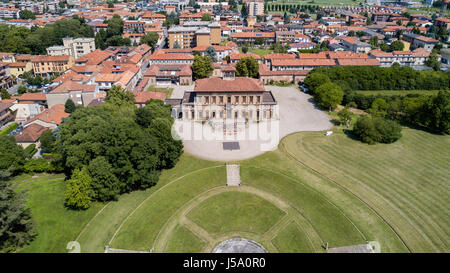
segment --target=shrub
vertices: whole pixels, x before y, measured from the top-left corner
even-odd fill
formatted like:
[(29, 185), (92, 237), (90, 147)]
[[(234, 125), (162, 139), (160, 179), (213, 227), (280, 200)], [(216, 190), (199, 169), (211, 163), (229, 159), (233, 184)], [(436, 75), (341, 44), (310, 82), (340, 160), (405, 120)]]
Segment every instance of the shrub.
[(31, 158), (37, 151), (36, 146), (35, 144), (31, 144), (25, 148), (24, 151), (25, 154), (27, 158)]
[(394, 121), (388, 120), (378, 117), (373, 118), (369, 116), (361, 116), (357, 121), (352, 132), (357, 136), (364, 142), (369, 144), (382, 143), (391, 143), (397, 141), (401, 136), (401, 127), (398, 123)]
[(35, 173), (48, 172), (52, 172), (53, 170), (53, 168), (51, 164), (46, 160), (42, 158), (37, 158), (39, 159), (33, 159), (27, 160), (24, 166), (24, 171), (28, 173)]
[(92, 179), (89, 174), (87, 167), (83, 167), (80, 171), (79, 169), (74, 170), (73, 174), (71, 179), (67, 181), (66, 187), (65, 198), (65, 202), (66, 206), (77, 209), (85, 209), (89, 208), (91, 203), (92, 189), (91, 187)]
[(3, 135), (8, 134), (14, 130), (19, 126), (18, 123), (15, 122), (7, 126), (4, 130), (0, 131), (0, 135)]

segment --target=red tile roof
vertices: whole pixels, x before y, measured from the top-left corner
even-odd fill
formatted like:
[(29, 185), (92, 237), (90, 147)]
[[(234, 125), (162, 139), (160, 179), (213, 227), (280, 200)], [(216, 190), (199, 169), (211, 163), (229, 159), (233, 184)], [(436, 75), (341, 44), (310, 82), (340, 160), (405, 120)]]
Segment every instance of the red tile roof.
[(136, 103), (140, 104), (144, 104), (145, 103), (151, 99), (162, 100), (163, 102), (167, 94), (160, 92), (153, 92), (146, 91), (142, 92), (134, 92)]
[(220, 78), (210, 78), (200, 79), (195, 82), (194, 92), (264, 92), (265, 90), (261, 82), (257, 79), (249, 78), (238, 77), (233, 80), (224, 80)]
[(19, 134), (15, 135), (15, 138), (17, 142), (37, 142), (39, 139), (41, 135), (47, 128), (42, 126), (38, 124), (31, 124), (23, 129)]
[(45, 93), (25, 93), (16, 99), (20, 102), (21, 101), (45, 101), (47, 100), (46, 95)]
[(40, 120), (47, 123), (52, 123), (56, 125), (59, 125), (62, 121), (62, 119), (71, 115), (67, 113), (63, 110), (65, 110), (65, 106), (62, 104), (57, 104), (52, 107), (48, 109), (47, 109), (29, 121), (28, 124), (36, 120)]

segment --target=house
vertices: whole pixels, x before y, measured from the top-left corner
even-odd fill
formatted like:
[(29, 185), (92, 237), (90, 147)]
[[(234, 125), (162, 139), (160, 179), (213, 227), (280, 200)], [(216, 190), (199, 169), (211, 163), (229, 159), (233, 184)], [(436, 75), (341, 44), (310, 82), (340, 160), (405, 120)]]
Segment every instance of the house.
[(57, 104), (48, 109), (47, 109), (27, 122), (28, 123), (24, 126), (28, 126), (32, 124), (37, 124), (47, 128), (54, 129), (62, 122), (64, 118), (68, 117), (70, 114), (66, 113), (64, 110), (65, 108), (63, 104)]
[(264, 43), (267, 44), (271, 44), (276, 42), (276, 36), (275, 32), (241, 32), (237, 33), (233, 33), (231, 34), (231, 38), (234, 42), (239, 43), (253, 43), (255, 42), (257, 38), (263, 39)]
[(47, 128), (37, 123), (34, 123), (27, 126), (17, 134), (14, 136), (16, 140), (16, 142), (24, 148), (28, 147), (29, 145), (34, 144), (35, 144), (37, 149), (40, 145), (39, 139), (40, 141), (41, 134), (49, 128)]
[(6, 102), (0, 102), (0, 126), (2, 126), (13, 120), (14, 120), (14, 114), (12, 113), (11, 108), (13, 105), (14, 104), (10, 102), (4, 103)]
[(161, 92), (155, 92), (145, 91), (143, 92), (134, 92), (135, 98), (135, 105), (139, 108), (143, 107), (145, 106), (147, 101), (152, 100), (159, 100), (164, 101), (166, 97), (166, 94)]
[(156, 50), (149, 58), (149, 64), (152, 65), (166, 65), (171, 64), (184, 65), (182, 64), (192, 65), (194, 58), (194, 56), (190, 54), (170, 53), (164, 53), (164, 52), (160, 50)]
[(389, 67), (396, 63), (406, 66), (423, 66), (430, 56), (431, 52), (426, 50), (423, 48), (418, 48), (412, 51), (404, 51), (384, 52), (380, 50), (376, 49), (369, 52), (371, 58), (374, 58), (380, 61), (380, 66), (385, 67)]
[[(227, 46), (222, 46), (212, 45), (211, 48), (212, 46), (215, 50), (216, 54), (216, 59), (217, 61), (221, 61), (232, 52), (232, 48)], [(198, 51), (201, 55), (205, 55), (207, 50), (208, 47), (209, 49), (209, 46), (198, 46), (191, 49), (194, 51)]]
[(149, 69), (144, 73), (144, 79), (147, 79), (150, 85), (167, 85), (171, 84), (188, 85), (192, 84), (192, 71), (189, 65), (185, 64), (181, 65), (177, 64), (164, 65), (160, 64), (151, 65)]
[(419, 35), (412, 33), (405, 33), (402, 39), (407, 42), (411, 44), (411, 48), (419, 48), (421, 47), (429, 51), (433, 49), (435, 45), (439, 43), (439, 41), (435, 39), (420, 35)]
[(96, 96), (99, 91), (95, 85), (82, 84), (77, 82), (71, 81), (65, 81), (52, 90), (46, 95), (48, 106), (50, 108), (56, 105), (63, 104), (70, 98), (76, 105), (80, 105), (87, 106)]
[(223, 127), (227, 120), (237, 124), (245, 124), (252, 120), (264, 120), (277, 119), (275, 108), (277, 104), (271, 92), (265, 90), (260, 80), (251, 78), (243, 78), (239, 77), (234, 79), (226, 80), (219, 78), (208, 78), (197, 80), (193, 91), (186, 91), (182, 99), (177, 103), (172, 103), (172, 115), (176, 118), (193, 121), (209, 120), (213, 127)]
[(340, 40), (343, 46), (347, 48), (349, 50), (358, 53), (362, 52), (367, 53), (371, 50), (371, 45), (367, 43), (361, 42), (358, 38), (354, 37), (339, 37)]

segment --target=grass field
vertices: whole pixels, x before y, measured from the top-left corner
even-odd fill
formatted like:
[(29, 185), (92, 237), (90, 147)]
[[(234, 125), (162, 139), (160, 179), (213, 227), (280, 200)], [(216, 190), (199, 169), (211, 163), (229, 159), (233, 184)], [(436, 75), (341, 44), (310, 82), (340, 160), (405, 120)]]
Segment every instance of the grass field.
[(309, 167), (325, 175), (363, 200), (383, 217), (396, 231), (403, 239), (411, 251), (418, 252), (448, 252), (450, 221), (448, 214), (450, 207), (449, 202), (449, 186), (450, 174), (448, 166), (450, 159), (450, 140), (449, 136), (434, 135), (421, 131), (405, 128), (403, 132), (403, 137), (395, 143), (389, 144), (367, 145), (353, 140), (342, 133), (338, 132), (326, 138), (320, 133), (307, 133), (297, 134), (285, 139), (283, 143), (285, 147), (295, 158)]
[[(251, 48), (250, 47), (248, 52), (258, 55), (261, 57), (262, 57), (267, 54), (273, 53), (273, 50), (267, 49)], [(240, 46), (239, 51), (240, 52), (242, 53), (242, 49)]]
[(63, 200), (64, 184), (62, 175), (51, 175), (34, 178), (29, 175), (18, 176), (14, 182), (19, 190), (28, 189), (28, 203), (40, 235), (20, 252), (66, 252), (67, 242), (76, 240), (80, 243), (82, 252), (103, 252), (107, 244), (113, 248), (160, 252), (209, 252), (220, 242), (235, 236), (240, 236), (259, 242), (270, 252), (324, 252), (323, 244), (332, 247), (360, 244), (369, 241), (379, 241), (382, 252), (448, 252), (450, 221), (448, 215), (449, 185), (450, 137), (404, 128), (402, 139), (392, 144), (367, 145), (348, 137), (336, 126), (333, 135), (326, 137), (320, 132), (305, 132), (292, 134), (283, 139), (277, 150), (240, 162), (242, 187), (226, 187), (225, 164), (201, 160), (185, 154), (173, 169), (163, 171), (158, 184), (152, 188), (121, 195), (118, 201), (104, 204), (95, 203), (87, 211), (73, 211), (65, 209)]
[(147, 91), (159, 92), (164, 93), (166, 94), (166, 98), (170, 98), (171, 95), (173, 91), (173, 88), (155, 87), (157, 86), (151, 85), (147, 88)]
[(219, 234), (229, 232), (237, 231), (250, 232), (258, 234), (263, 234), (286, 214), (274, 205), (266, 200), (249, 193), (237, 192), (225, 192), (211, 197), (192, 210), (192, 211), (186, 216), (210, 233), (215, 233)]
[(390, 96), (399, 95), (404, 96), (410, 94), (431, 95), (437, 95), (439, 91), (440, 90), (361, 90), (359, 91), (354, 91), (358, 94), (369, 95), (381, 95)]

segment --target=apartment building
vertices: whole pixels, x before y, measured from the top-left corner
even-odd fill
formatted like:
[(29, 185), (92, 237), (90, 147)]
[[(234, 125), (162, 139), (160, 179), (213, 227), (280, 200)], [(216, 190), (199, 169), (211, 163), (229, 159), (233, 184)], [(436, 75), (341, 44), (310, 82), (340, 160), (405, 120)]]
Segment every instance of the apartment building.
[(67, 55), (71, 56), (76, 59), (81, 57), (84, 55), (94, 51), (95, 49), (95, 42), (94, 38), (80, 38), (74, 39), (70, 37), (65, 37), (67, 38), (63, 38), (63, 46), (53, 46), (46, 49), (48, 56), (58, 56)]
[(430, 56), (431, 52), (426, 50), (423, 48), (418, 48), (412, 51), (402, 51), (384, 52), (380, 50), (376, 49), (369, 52), (371, 58), (374, 58), (380, 61), (380, 66), (385, 67), (389, 67), (396, 63), (406, 66), (423, 66)]
[(250, 16), (254, 16), (263, 15), (264, 13), (264, 0), (251, 0), (249, 1), (244, 1), (248, 6), (249, 17)]
[(33, 69), (33, 73), (36, 75), (40, 75), (46, 77), (54, 74), (55, 73), (62, 73), (69, 69), (74, 65), (74, 57), (67, 55), (55, 56), (39, 55), (37, 56), (33, 56), (31, 60)]
[(173, 26), (168, 30), (168, 34), (169, 48), (192, 48), (198, 46), (202, 46), (219, 45), (221, 41), (221, 25), (217, 22), (194, 22), (185, 22), (183, 26)]

